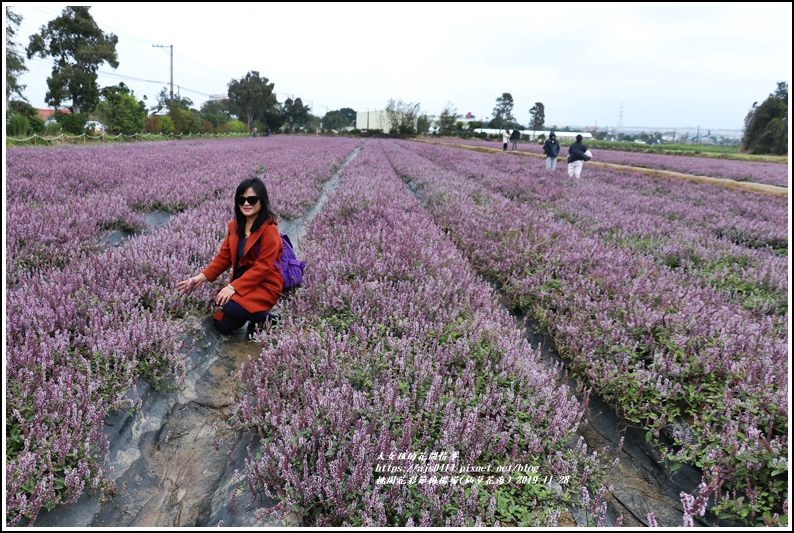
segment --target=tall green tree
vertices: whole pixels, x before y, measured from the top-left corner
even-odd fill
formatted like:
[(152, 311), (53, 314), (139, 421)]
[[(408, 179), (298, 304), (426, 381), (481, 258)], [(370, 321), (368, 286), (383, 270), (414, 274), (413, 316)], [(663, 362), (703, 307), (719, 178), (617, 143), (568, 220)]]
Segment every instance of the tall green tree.
[(386, 108), (387, 123), (389, 127), (389, 134), (395, 136), (413, 135), (416, 131), (417, 122), (420, 108), (420, 103), (415, 103), (403, 102), (401, 99), (397, 100), (389, 99)]
[(541, 130), (544, 128), (545, 120), (545, 111), (544, 104), (540, 102), (536, 102), (534, 106), (529, 110), (530, 116), (531, 117), (529, 126), (533, 130)]
[(322, 124), (324, 129), (333, 130), (340, 130), (350, 125), (350, 122), (347, 116), (339, 110), (333, 110), (325, 114), (322, 119)]
[(502, 129), (515, 123), (515, 119), (512, 114), (514, 105), (513, 98), (510, 93), (504, 93), (496, 99), (496, 104), (493, 111), (494, 119), (492, 119), (491, 124), (497, 128)]
[(417, 122), (417, 134), (422, 135), (426, 134), (430, 128), (430, 121), (426, 114), (421, 115), (423, 116), (418, 117)]
[(283, 108), (285, 120), (291, 131), (294, 131), (295, 126), (304, 126), (310, 119), (310, 107), (304, 105), (301, 98), (292, 99), (288, 98), (284, 103)]
[(101, 99), (95, 110), (109, 132), (122, 133), (129, 135), (143, 131), (147, 112), (144, 101), (135, 100), (134, 92), (122, 82), (115, 86), (104, 87), (101, 91)]
[(262, 76), (256, 71), (251, 71), (239, 80), (233, 80), (228, 84), (229, 108), (240, 120), (245, 121), (250, 131), (254, 122), (260, 120), (270, 122), (266, 116), (274, 114), (277, 101), (276, 97), (273, 93), (274, 83), (269, 83), (268, 78)]
[(229, 100), (206, 101), (202, 106), (200, 111), (203, 119), (211, 123), (213, 127), (217, 128), (227, 123), (231, 118), (232, 114), (229, 105)]
[(347, 118), (347, 126), (355, 126), (357, 116), (357, 112), (351, 108), (342, 108), (338, 111), (341, 113)]
[(47, 80), (49, 90), (45, 96), (45, 101), (54, 108), (60, 108), (65, 99), (71, 101), (69, 108), (73, 113), (87, 113), (93, 111), (99, 101), (99, 88), (96, 81), (98, 67), (106, 62), (114, 69), (119, 65), (116, 52), (117, 36), (103, 33), (89, 13), (90, 7), (84, 6), (70, 6), (65, 8), (61, 15), (41, 28), (40, 32), (30, 37), (30, 43), (27, 49), (28, 60), (36, 55), (43, 58), (52, 57), (55, 63), (51, 75)]
[(778, 82), (777, 89), (761, 104), (754, 103), (745, 120), (745, 129), (741, 145), (743, 151), (755, 154), (765, 154), (784, 155), (788, 153), (788, 82)]
[(463, 115), (458, 114), (456, 109), (451, 102), (448, 102), (439, 116), (438, 124), (439, 123), (440, 134), (444, 135), (448, 135), (455, 131), (457, 119)]
[(268, 128), (272, 131), (277, 131), (281, 129), (286, 122), (286, 115), (283, 104), (277, 102), (277, 103), (266, 111), (263, 118), (260, 122), (264, 127), (259, 129), (267, 130)]
[(22, 20), (21, 16), (13, 11), (11, 7), (6, 7), (6, 58), (5, 62), (6, 76), (6, 103), (8, 108), (11, 96), (15, 94), (24, 101), (27, 101), (21, 91), (26, 87), (19, 83), (19, 76), (28, 70), (24, 63), (24, 58), (18, 49), (15, 40), (16, 35)]
[(341, 109), (328, 112), (322, 119), (323, 128), (326, 129), (340, 130), (346, 127), (355, 126), (356, 116), (356, 111), (350, 108), (341, 108)]

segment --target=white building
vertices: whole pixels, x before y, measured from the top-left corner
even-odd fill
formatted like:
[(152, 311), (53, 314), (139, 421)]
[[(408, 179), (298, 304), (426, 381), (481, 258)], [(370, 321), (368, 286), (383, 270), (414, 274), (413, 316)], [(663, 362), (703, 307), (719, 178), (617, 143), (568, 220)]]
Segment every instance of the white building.
[(374, 111), (361, 111), (356, 113), (356, 128), (363, 131), (378, 129), (388, 133), (389, 128), (387, 114), (385, 110), (378, 110)]
[[(381, 130), (385, 133), (390, 133), (391, 129), (388, 118), (387, 111), (383, 110), (377, 110), (375, 111), (371, 111), (357, 112), (356, 119), (356, 128), (363, 131), (373, 130), (377, 129)], [(418, 128), (418, 117), (416, 117), (414, 123), (414, 129)]]

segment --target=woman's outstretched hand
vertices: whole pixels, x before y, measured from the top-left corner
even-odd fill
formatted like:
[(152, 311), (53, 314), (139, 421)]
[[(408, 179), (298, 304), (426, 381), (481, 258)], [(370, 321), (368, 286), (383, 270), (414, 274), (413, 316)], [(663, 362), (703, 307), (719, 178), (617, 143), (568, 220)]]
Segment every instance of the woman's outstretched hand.
[(207, 280), (206, 276), (202, 272), (199, 275), (186, 279), (177, 283), (176, 288), (183, 292), (190, 293), (202, 283)]

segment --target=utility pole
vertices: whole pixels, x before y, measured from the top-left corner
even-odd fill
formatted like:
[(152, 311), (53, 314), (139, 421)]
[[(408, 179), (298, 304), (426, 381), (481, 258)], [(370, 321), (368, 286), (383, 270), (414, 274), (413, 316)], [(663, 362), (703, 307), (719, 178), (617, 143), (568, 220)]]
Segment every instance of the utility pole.
[(174, 89), (173, 78), (173, 45), (153, 45), (153, 47), (166, 48), (170, 48), (171, 61), (170, 66), (170, 99), (173, 100), (174, 98), (174, 92), (173, 87)]

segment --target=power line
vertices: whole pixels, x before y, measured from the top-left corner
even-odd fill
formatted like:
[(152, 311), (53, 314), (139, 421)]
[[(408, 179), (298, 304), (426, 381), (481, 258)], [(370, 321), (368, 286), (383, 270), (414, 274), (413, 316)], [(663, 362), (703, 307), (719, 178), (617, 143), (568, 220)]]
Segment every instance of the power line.
[[(158, 46), (148, 39), (117, 29), (112, 26), (105, 24), (99, 19), (94, 18), (95, 22), (103, 31), (112, 33), (134, 43), (145, 44), (151, 46)], [(173, 48), (171, 48), (171, 82), (165, 82), (99, 70), (97, 72), (106, 76), (134, 80), (151, 83), (169, 83), (171, 87), (171, 97), (173, 98), (174, 75)], [(184, 55), (176, 53), (176, 56), (185, 62), (197, 68), (204, 74), (210, 73), (214, 76), (223, 77), (229, 81), (232, 77), (199, 63)], [(28, 7), (46, 15), (52, 20), (62, 15), (62, 10), (58, 11), (47, 6), (31, 6), (21, 6)], [(176, 72), (211, 86), (216, 86), (217, 82), (207, 80), (187, 70), (176, 69)], [(24, 26), (31, 36), (39, 31), (39, 27), (28, 23), (23, 13), (19, 13), (23, 16), (19, 34)], [(209, 93), (190, 89), (184, 86), (179, 86), (192, 93), (209, 97)], [(137, 60), (135, 55), (129, 53), (125, 56), (124, 61)], [(150, 64), (152, 60), (138, 60)], [(39, 64), (52, 65), (47, 62), (43, 61)]]
[[(171, 66), (171, 71), (170, 69), (171, 74), (170, 87), (170, 97), (172, 101), (173, 99), (173, 45), (168, 45), (169, 48), (170, 46)], [(164, 45), (158, 45), (154, 44), (151, 46), (159, 48), (165, 48), (168, 46)]]
[[(202, 74), (221, 77), (228, 82), (236, 77), (200, 63), (185, 55), (178, 52), (171, 52), (171, 82), (146, 79), (129, 75), (98, 70), (99, 74), (116, 78), (134, 80), (149, 83), (171, 83), (171, 95), (173, 99), (174, 72), (193, 78), (201, 83), (205, 83), (211, 86), (217, 84), (187, 70), (183, 70), (174, 65), (174, 56), (187, 65), (195, 67), (200, 70)], [(136, 43), (144, 44), (157, 47), (151, 40), (115, 28), (95, 18), (97, 25), (105, 31), (109, 31), (114, 34)], [(59, 12), (46, 6), (30, 6), (25, 6), (55, 18), (62, 15), (62, 10)], [(191, 89), (181, 85), (180, 88), (192, 93), (208, 97), (212, 96), (208, 93)], [(144, 62), (151, 64), (151, 60), (140, 60), (134, 55), (129, 53), (124, 58), (125, 62), (131, 60)], [(31, 35), (37, 33), (39, 28), (26, 24), (24, 14), (21, 26), (32, 28)], [(293, 98), (294, 91), (278, 91)], [(45, 60), (41, 62), (49, 65)]]

